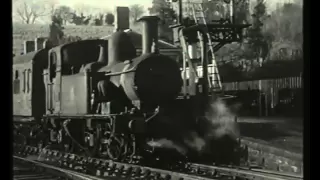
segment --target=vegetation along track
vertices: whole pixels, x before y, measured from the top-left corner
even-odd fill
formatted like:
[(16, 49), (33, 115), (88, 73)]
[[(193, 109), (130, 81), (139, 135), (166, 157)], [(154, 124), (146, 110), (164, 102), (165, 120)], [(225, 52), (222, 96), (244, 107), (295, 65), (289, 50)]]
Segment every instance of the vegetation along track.
[[(191, 180), (230, 179), (254, 179), (277, 180), (298, 180), (303, 179), (301, 176), (269, 171), (258, 169), (253, 169), (237, 167), (226, 167), (210, 166), (199, 164), (187, 164), (183, 170), (177, 170), (173, 171), (141, 166), (141, 165), (121, 163), (108, 160), (85, 157), (73, 154), (65, 153), (48, 149), (41, 149), (36, 147), (14, 144), (14, 158), (17, 159), (23, 160), (30, 163), (41, 165), (42, 167), (54, 169), (65, 174), (69, 174), (69, 179), (77, 179), (81, 178), (102, 179), (108, 179), (113, 178), (122, 179), (126, 179), (171, 180), (175, 179), (178, 180)], [(32, 157), (37, 160), (31, 160)]]

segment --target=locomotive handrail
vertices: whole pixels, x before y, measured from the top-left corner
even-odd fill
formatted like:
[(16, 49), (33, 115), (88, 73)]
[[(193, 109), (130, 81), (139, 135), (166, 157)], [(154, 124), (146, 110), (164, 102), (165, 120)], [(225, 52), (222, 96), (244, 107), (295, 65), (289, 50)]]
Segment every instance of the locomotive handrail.
[[(115, 76), (128, 73), (133, 72), (135, 71), (135, 67), (132, 68), (121, 72), (115, 72), (111, 73), (111, 72), (105, 74), (105, 76)], [(124, 64), (129, 64), (132, 62), (129, 60), (125, 61), (124, 60)]]
[(135, 68), (130, 69), (125, 71), (119, 72), (110, 73), (106, 73), (105, 76), (115, 76), (128, 73), (136, 71), (135, 70)]
[(159, 114), (159, 111), (156, 111), (156, 112), (145, 120), (146, 123), (153, 119), (155, 116)]
[(27, 69), (26, 72), (26, 93), (29, 93), (29, 69)]
[(25, 94), (26, 90), (26, 74), (27, 70), (24, 70), (23, 73), (23, 91)]

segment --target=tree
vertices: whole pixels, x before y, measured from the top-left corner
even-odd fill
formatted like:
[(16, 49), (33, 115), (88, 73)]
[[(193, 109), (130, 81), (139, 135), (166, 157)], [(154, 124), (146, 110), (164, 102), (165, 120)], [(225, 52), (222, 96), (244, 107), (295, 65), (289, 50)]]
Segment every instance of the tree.
[[(277, 54), (286, 51), (290, 52), (291, 51), (295, 52), (298, 51), (302, 51), (303, 37), (302, 39), (303, 34), (302, 27), (303, 29), (302, 14), (303, 12), (301, 4), (291, 3), (285, 3), (278, 7), (265, 22), (265, 26), (263, 28), (263, 32), (265, 36), (269, 35), (273, 44), (270, 48), (271, 50), (268, 56), (275, 59), (279, 59)], [(292, 59), (291, 57), (283, 57), (287, 59)], [(288, 53), (288, 56), (293, 55), (290, 53)]]
[(112, 25), (114, 22), (115, 18), (113, 14), (109, 13), (106, 15), (105, 21), (108, 25)]
[(249, 2), (246, 0), (239, 0), (235, 5), (235, 10), (234, 14), (235, 16), (235, 20), (237, 24), (244, 24), (242, 23), (248, 24), (250, 10), (249, 12)]
[(96, 26), (100, 26), (103, 25), (103, 19), (104, 15), (101, 13), (99, 13), (96, 18)]
[(34, 24), (39, 18), (47, 16), (50, 16), (52, 12), (52, 9), (54, 9), (54, 3), (50, 1), (30, 0), (17, 0), (13, 2), (13, 10), (14, 16), (18, 17), (23, 23), (28, 24)]
[(252, 25), (248, 30), (248, 43), (250, 44), (253, 51), (258, 62), (259, 61), (261, 57), (263, 61), (267, 56), (269, 50), (268, 47), (268, 43), (266, 40), (262, 31), (263, 22), (266, 17), (267, 17), (266, 12), (266, 6), (264, 0), (257, 0), (257, 4), (254, 9), (254, 13), (252, 15)]
[(64, 34), (62, 24), (62, 19), (58, 16), (52, 16), (52, 22), (50, 26), (49, 27), (50, 31), (49, 32), (49, 41), (51, 44), (51, 46), (56, 46), (62, 44), (62, 41), (64, 37)]
[(52, 0), (47, 3), (49, 14), (50, 18), (51, 17), (54, 15), (57, 5), (55, 0)]
[[(222, 1), (214, 1), (204, 0), (202, 6), (203, 6), (206, 19), (207, 22), (211, 22), (213, 20), (220, 20), (220, 19), (225, 17), (227, 10), (224, 5), (226, 4)], [(194, 3), (193, 0), (189, 0), (188, 4), (189, 3)], [(192, 10), (189, 14), (193, 14)], [(190, 5), (191, 7), (191, 4)]]
[(161, 20), (162, 24), (171, 24), (176, 17), (176, 13), (174, 11), (170, 6), (170, 3), (165, 0), (153, 0), (151, 9), (150, 7), (149, 9), (149, 13), (152, 14), (159, 16), (159, 17)]
[(84, 15), (88, 15), (93, 13), (93, 8), (90, 6), (86, 5), (82, 3), (79, 3), (74, 6), (75, 12), (75, 14), (80, 15), (80, 14)]
[(303, 14), (302, 7), (296, 4), (290, 3), (284, 3), (283, 6), (273, 12), (268, 20), (264, 29), (265, 32), (269, 32), (273, 34), (275, 36), (275, 40), (280, 41), (286, 40), (293, 41), (298, 40), (300, 35), (301, 35), (303, 25), (302, 20)]
[(174, 20), (175, 18), (176, 20), (176, 14), (172, 8), (170, 7), (170, 3), (165, 0), (153, 0), (152, 2), (152, 6), (153, 7), (149, 8), (149, 13), (152, 14), (157, 15), (160, 19), (159, 28), (160, 38), (168, 41), (172, 41), (173, 39), (173, 33), (170, 27), (169, 29), (169, 26), (173, 24)]
[(56, 10), (55, 8), (54, 15), (61, 17), (62, 21), (63, 19), (62, 24), (66, 24), (66, 22), (70, 22), (73, 16), (72, 9), (70, 7), (66, 6), (59, 6)]
[(135, 22), (139, 19), (137, 18), (139, 18), (143, 15), (144, 11), (144, 7), (143, 6), (138, 4), (133, 4), (135, 5), (130, 6), (130, 16), (134, 23)]
[(98, 14), (98, 15), (90, 20), (90, 25), (99, 26), (103, 25), (103, 16), (105, 15), (101, 14)]
[(72, 23), (76, 25), (88, 25), (90, 22), (92, 18), (92, 16), (91, 15), (85, 16), (84, 16), (82, 12), (79, 17), (76, 13), (72, 13), (72, 17), (70, 21), (70, 23)]

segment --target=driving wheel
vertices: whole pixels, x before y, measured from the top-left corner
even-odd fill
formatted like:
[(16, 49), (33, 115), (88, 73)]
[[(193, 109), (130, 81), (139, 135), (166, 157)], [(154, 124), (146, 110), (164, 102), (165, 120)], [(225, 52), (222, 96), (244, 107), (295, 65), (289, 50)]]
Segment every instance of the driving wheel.
[(122, 154), (123, 154), (124, 148), (124, 141), (122, 137), (112, 136), (114, 137), (110, 137), (107, 151), (109, 158), (113, 160), (119, 160)]

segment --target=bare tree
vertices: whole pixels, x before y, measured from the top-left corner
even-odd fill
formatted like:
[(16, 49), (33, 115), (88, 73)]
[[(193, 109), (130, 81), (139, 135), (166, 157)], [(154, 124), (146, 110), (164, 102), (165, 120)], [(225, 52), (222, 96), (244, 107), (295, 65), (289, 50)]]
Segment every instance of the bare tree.
[(77, 15), (80, 15), (82, 13), (84, 15), (94, 15), (99, 13), (103, 10), (100, 8), (95, 7), (88, 5), (86, 5), (81, 3), (77, 3), (74, 7), (74, 11), (75, 10)]
[(30, 24), (34, 24), (39, 18), (47, 16), (50, 16), (55, 6), (55, 3), (52, 1), (48, 0), (48, 1), (28, 0), (16, 0), (14, 1), (13, 2), (13, 6), (14, 12), (13, 10), (14, 15), (18, 17), (23, 23)]
[(66, 22), (70, 22), (73, 16), (72, 9), (70, 7), (66, 6), (59, 6), (56, 10), (55, 8), (54, 15), (56, 16), (58, 16), (63, 20), (63, 24), (66, 24)]
[(53, 16), (56, 10), (57, 5), (56, 2), (57, 1), (49, 1), (49, 3), (47, 3), (48, 8), (50, 17)]
[(130, 15), (133, 21), (135, 22), (139, 19), (138, 18), (142, 16), (144, 12), (144, 8), (143, 6), (138, 4), (133, 4), (135, 5), (130, 6)]

